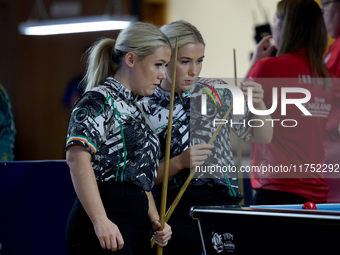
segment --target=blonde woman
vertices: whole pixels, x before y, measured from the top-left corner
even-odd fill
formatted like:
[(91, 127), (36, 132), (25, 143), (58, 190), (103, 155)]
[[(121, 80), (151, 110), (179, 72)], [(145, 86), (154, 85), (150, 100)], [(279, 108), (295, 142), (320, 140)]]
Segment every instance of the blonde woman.
[(165, 77), (165, 66), (170, 60), (171, 52), (169, 42), (165, 35), (156, 26), (146, 23), (138, 22), (131, 25), (120, 33), (116, 41), (112, 39), (103, 39), (99, 41), (91, 48), (85, 80), (87, 85), (85, 92), (75, 105), (72, 113), (67, 135), (66, 150), (66, 159), (69, 166), (77, 198), (69, 217), (66, 233), (67, 243), (70, 254), (112, 254), (113, 250), (117, 254), (149, 254), (150, 250), (149, 231), (150, 227), (154, 232), (154, 236), (158, 244), (162, 246), (166, 245), (171, 236), (171, 228), (167, 224), (162, 231), (156, 231), (160, 226), (158, 214), (150, 191), (154, 184), (158, 167), (159, 147), (159, 140), (144, 118), (136, 102), (136, 95), (146, 96), (153, 94), (154, 90)]

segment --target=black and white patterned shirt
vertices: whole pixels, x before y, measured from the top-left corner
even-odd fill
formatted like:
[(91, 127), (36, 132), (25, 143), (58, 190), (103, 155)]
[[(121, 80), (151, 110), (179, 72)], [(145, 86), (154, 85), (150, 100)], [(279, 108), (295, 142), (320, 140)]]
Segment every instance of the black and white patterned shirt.
[[(172, 128), (170, 158), (174, 157), (180, 154), (190, 146), (201, 143), (208, 143), (213, 134), (217, 128), (213, 126), (213, 119), (222, 119), (232, 102), (233, 98), (231, 93), (226, 89), (214, 89), (214, 84), (226, 84), (223, 80), (210, 78), (199, 78), (189, 91), (182, 92), (183, 102), (175, 92)], [(164, 159), (167, 133), (170, 99), (170, 92), (157, 88), (152, 96), (142, 98), (139, 102), (142, 106), (159, 137), (161, 144), (161, 160)], [(228, 118), (228, 123), (222, 127), (213, 143), (214, 148), (208, 158), (205, 162), (204, 166), (214, 165), (225, 166), (234, 166), (233, 154), (231, 149), (230, 136), (230, 127), (239, 136), (246, 141), (250, 139), (252, 135), (252, 128), (247, 125), (247, 120), (245, 125), (240, 124), (231, 126), (230, 119), (236, 120), (232, 110)], [(236, 199), (243, 198), (238, 188), (237, 173), (197, 173), (189, 184), (194, 186), (207, 185), (213, 187), (217, 191)], [(168, 190), (171, 191), (181, 187), (189, 174), (190, 169), (183, 169), (169, 180)], [(211, 92), (211, 87), (219, 94), (222, 104), (216, 103), (217, 95), (210, 93), (212, 97), (207, 96), (207, 115), (201, 115), (201, 98), (203, 93), (207, 90)], [(252, 115), (249, 111), (246, 101), (245, 103), (245, 115), (237, 118), (237, 122), (250, 119)]]
[(132, 92), (113, 78), (109, 77), (104, 84), (94, 88), (84, 94), (76, 103), (72, 112), (68, 130), (66, 148), (72, 144), (76, 144), (84, 146), (90, 153), (92, 157), (92, 164), (97, 181), (106, 182), (106, 181), (131, 182), (142, 190), (150, 191), (155, 181), (158, 167), (159, 151), (159, 141), (157, 136), (147, 123), (135, 100)]

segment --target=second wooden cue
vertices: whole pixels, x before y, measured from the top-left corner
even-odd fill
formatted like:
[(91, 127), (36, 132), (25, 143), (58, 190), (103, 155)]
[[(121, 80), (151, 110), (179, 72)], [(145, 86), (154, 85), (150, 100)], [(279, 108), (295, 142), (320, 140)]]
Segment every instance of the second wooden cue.
[[(237, 138), (237, 163), (238, 177), (238, 181), (239, 189), (243, 195), (244, 193), (244, 187), (243, 178), (243, 174), (240, 170), (240, 169), (242, 165), (242, 150), (241, 146), (242, 144), (242, 140), (238, 135)], [(234, 59), (234, 72), (235, 86), (237, 86), (237, 78), (236, 59), (236, 51), (237, 50), (233, 49)], [(244, 205), (244, 199), (239, 203), (242, 205)]]
[[(169, 114), (168, 123), (167, 138), (165, 154), (164, 173), (163, 178), (162, 191), (161, 198), (160, 213), (160, 217), (161, 231), (164, 227), (165, 221), (165, 216), (167, 197), (168, 181), (169, 171), (170, 153), (171, 143), (172, 121), (173, 117), (174, 95), (175, 90), (176, 70), (177, 63), (178, 43), (178, 38), (176, 38), (175, 50), (174, 63), (174, 67), (172, 83), (171, 95), (170, 99)], [(158, 245), (157, 248), (157, 255), (162, 255), (163, 251), (163, 247)]]

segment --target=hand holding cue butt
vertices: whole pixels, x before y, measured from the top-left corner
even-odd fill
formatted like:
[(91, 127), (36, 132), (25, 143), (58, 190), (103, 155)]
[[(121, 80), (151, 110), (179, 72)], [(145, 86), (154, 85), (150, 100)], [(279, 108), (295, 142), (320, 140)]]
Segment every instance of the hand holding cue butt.
[[(173, 76), (171, 93), (169, 110), (168, 127), (167, 134), (167, 138), (165, 154), (165, 160), (163, 181), (162, 188), (161, 202), (160, 209), (160, 223), (161, 225), (160, 230), (164, 229), (165, 217), (166, 203), (167, 197), (168, 181), (169, 169), (170, 153), (171, 143), (172, 121), (173, 117), (174, 95), (175, 90), (176, 70), (177, 65), (178, 43), (178, 38), (176, 37), (175, 51), (174, 62), (174, 69)], [(157, 255), (162, 255), (163, 251), (163, 247), (158, 245), (157, 248)]]

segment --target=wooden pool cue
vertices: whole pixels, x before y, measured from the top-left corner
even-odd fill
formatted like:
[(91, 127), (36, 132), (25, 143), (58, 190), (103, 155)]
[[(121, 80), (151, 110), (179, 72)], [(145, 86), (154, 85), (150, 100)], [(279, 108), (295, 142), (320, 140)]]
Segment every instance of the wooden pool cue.
[[(238, 181), (239, 189), (243, 195), (244, 193), (243, 175), (244, 174), (240, 172), (240, 168), (242, 164), (242, 158), (241, 139), (238, 135), (237, 137), (237, 161), (238, 177)], [(233, 49), (234, 61), (234, 72), (235, 86), (237, 86), (237, 78), (236, 59), (236, 51), (237, 50)], [(241, 199), (243, 200), (239, 203), (242, 205), (244, 205), (244, 199)]]
[[(175, 90), (176, 70), (177, 65), (178, 43), (178, 38), (176, 37), (175, 51), (174, 62), (174, 67), (172, 85), (170, 101), (169, 112), (168, 125), (167, 136), (167, 140), (166, 144), (164, 170), (162, 189), (161, 197), (160, 212), (160, 223), (161, 225), (160, 230), (164, 229), (165, 219), (165, 214), (167, 197), (168, 181), (169, 169), (170, 153), (171, 143), (172, 121), (173, 117), (174, 95)], [(157, 248), (157, 255), (162, 255), (163, 253), (163, 247), (158, 245)]]

